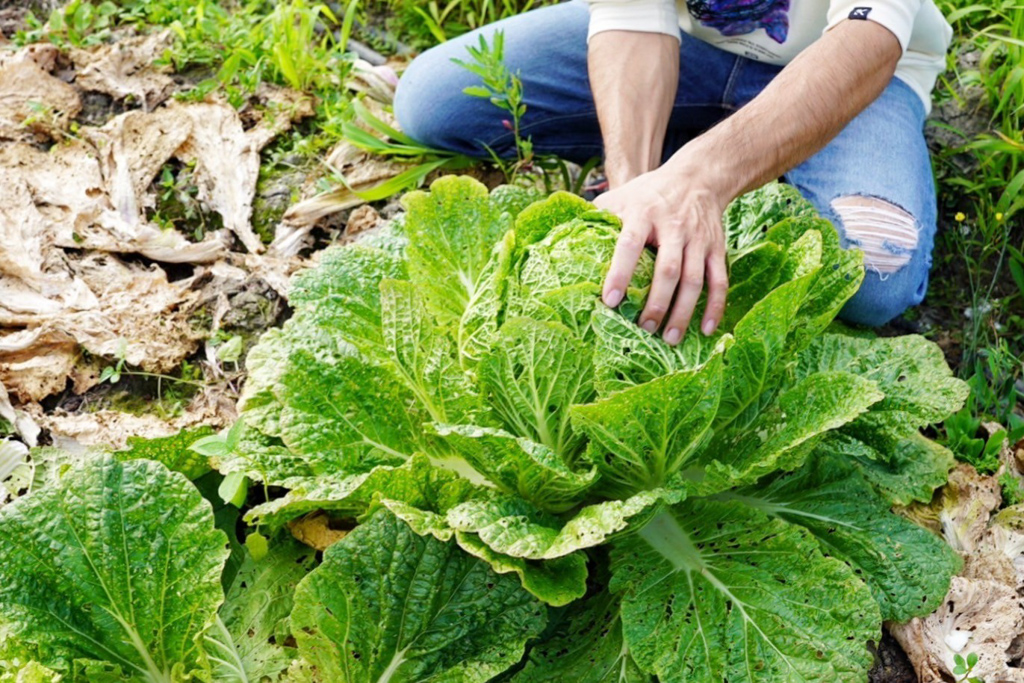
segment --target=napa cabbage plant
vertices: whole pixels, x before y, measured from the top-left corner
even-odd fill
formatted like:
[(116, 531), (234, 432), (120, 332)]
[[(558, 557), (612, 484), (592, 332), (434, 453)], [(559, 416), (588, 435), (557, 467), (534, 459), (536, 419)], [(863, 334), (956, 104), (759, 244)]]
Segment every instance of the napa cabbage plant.
[[(528, 205), (523, 194), (507, 187), (490, 194), (472, 179), (447, 178), (405, 198), (406, 219), (372, 242), (336, 249), (295, 281), (296, 317), (249, 356), (254, 373), (243, 404), (248, 444), (220, 465), (289, 489), (287, 495), (251, 509), (247, 519), (274, 527), (319, 508), (368, 520), (391, 514), (415, 532), (455, 546), (504, 575), (513, 575), (540, 601), (563, 609), (550, 641), (534, 643), (517, 680), (604, 680), (615, 675), (637, 680), (863, 680), (881, 620), (905, 620), (936, 607), (958, 562), (938, 538), (889, 511), (892, 505), (928, 499), (952, 465), (947, 451), (918, 435), (919, 428), (942, 419), (963, 402), (966, 387), (952, 376), (936, 346), (919, 337), (879, 338), (832, 323), (863, 277), (860, 252), (841, 249), (836, 231), (789, 187), (772, 185), (733, 204), (726, 216), (731, 282), (727, 318), (712, 338), (691, 330), (676, 348), (634, 325), (653, 275), (653, 258), (645, 253), (619, 310), (604, 308), (598, 296), (620, 224), (580, 199), (562, 193)], [(569, 651), (608, 653), (602, 666), (553, 644), (570, 639)], [(289, 464), (301, 454), (301, 472)]]
[[(92, 459), (0, 511), (0, 631), (17, 634), (23, 656), (62, 671), (88, 667), (122, 680), (427, 681), (864, 681), (883, 620), (902, 621), (932, 611), (942, 600), (960, 560), (940, 539), (890, 509), (929, 499), (952, 467), (951, 454), (918, 432), (960, 408), (967, 388), (952, 376), (938, 348), (919, 336), (879, 338), (833, 322), (864, 276), (860, 252), (842, 249), (835, 230), (790, 188), (774, 184), (734, 202), (725, 215), (731, 284), (726, 318), (712, 337), (693, 328), (675, 348), (635, 325), (653, 275), (653, 256), (644, 253), (621, 306), (612, 311), (600, 302), (600, 288), (621, 226), (616, 218), (567, 193), (540, 199), (516, 187), (488, 191), (473, 179), (448, 177), (405, 197), (405, 216), (358, 243), (332, 249), (292, 282), (293, 317), (252, 349), (238, 425), (197, 445), (221, 475), (260, 482), (244, 522), (271, 536), (270, 554), (259, 562), (217, 529), (235, 530), (187, 482), (207, 469), (166, 444)], [(356, 526), (318, 561), (273, 533), (320, 510)]]

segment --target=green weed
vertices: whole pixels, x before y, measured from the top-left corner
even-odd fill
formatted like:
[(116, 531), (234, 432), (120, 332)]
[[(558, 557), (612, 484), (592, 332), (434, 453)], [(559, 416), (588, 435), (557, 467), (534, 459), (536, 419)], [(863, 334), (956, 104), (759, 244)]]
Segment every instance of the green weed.
[(51, 12), (45, 25), (31, 14), (28, 19), (28, 30), (20, 33), (18, 37), (22, 44), (37, 42), (45, 37), (60, 47), (85, 47), (105, 42), (109, 37), (118, 12), (118, 7), (115, 3), (108, 1), (95, 4), (81, 0), (73, 0), (66, 5)]
[(979, 661), (979, 656), (974, 653), (969, 653), (966, 658), (958, 654), (954, 654), (954, 664), (953, 675), (958, 676), (957, 683), (985, 683), (981, 678), (970, 676)]
[[(341, 122), (342, 137), (355, 146), (370, 153), (411, 164), (407, 170), (370, 189), (357, 192), (359, 196), (368, 201), (374, 201), (387, 198), (407, 189), (420, 186), (430, 173), (440, 169), (455, 170), (468, 167), (478, 162), (463, 155), (422, 145), (376, 116), (359, 101), (355, 99), (352, 103), (354, 120)], [(332, 169), (332, 177), (328, 180), (349, 187), (347, 181), (336, 169)]]
[(179, 411), (194, 396), (196, 392), (208, 384), (200, 366), (185, 360), (178, 370), (178, 376), (143, 371), (130, 367), (126, 359), (127, 347), (127, 340), (122, 339), (116, 356), (116, 364), (104, 367), (99, 378), (100, 383), (118, 384), (125, 377), (136, 378), (145, 381), (156, 381), (155, 394), (156, 403), (166, 408)]
[[(1017, 0), (982, 3), (966, 0), (946, 0), (939, 5), (957, 32), (946, 75), (941, 78), (935, 96), (940, 101), (953, 99), (962, 110), (978, 105), (991, 114), (987, 129), (971, 137), (958, 130), (963, 144), (940, 152), (934, 159), (942, 213), (947, 229), (939, 232), (934, 262), (941, 277), (934, 277), (930, 299), (948, 310), (951, 320), (964, 320), (962, 330), (950, 330), (961, 346), (960, 375), (968, 380), (973, 392), (968, 404), (945, 424), (947, 443), (959, 458), (991, 474), (998, 466), (998, 446), (1008, 438), (1012, 444), (1024, 436), (1024, 421), (1019, 412), (1019, 387), (1024, 359), (1024, 140), (1024, 5)], [(977, 436), (982, 420), (996, 421), (1006, 427), (986, 441)], [(1004, 496), (1015, 496), (1018, 489), (1004, 486)], [(964, 158), (969, 160), (970, 173), (961, 171)], [(970, 53), (974, 60), (961, 57)]]
[[(1024, 438), (1024, 418), (1014, 411), (1021, 396), (1016, 384), (1021, 374), (1021, 364), (1010, 352), (1004, 339), (995, 346), (984, 350), (973, 366), (973, 373), (966, 379), (972, 391), (965, 405), (944, 422), (945, 437), (944, 442), (960, 460), (969, 463), (984, 474), (994, 474), (1000, 465), (999, 452), (1004, 443), (1014, 444)], [(984, 421), (991, 421), (1005, 426), (987, 438), (978, 435)]]
[[(954, 98), (966, 107), (963, 93), (973, 88), (980, 89), (991, 116), (989, 129), (971, 138), (963, 134), (963, 145), (940, 152), (935, 162), (941, 202), (949, 224), (957, 222), (959, 229), (946, 231), (938, 237), (936, 266), (953, 273), (953, 278), (936, 279), (936, 298), (944, 302), (955, 316), (969, 308), (971, 317), (964, 331), (962, 374), (969, 375), (978, 356), (1001, 338), (1010, 340), (1014, 356), (1024, 358), (1024, 257), (1020, 252), (1024, 244), (1024, 125), (1024, 5), (1017, 0), (986, 4), (955, 0), (947, 0), (940, 5), (958, 34), (949, 58), (950, 70), (941, 81), (936, 96), (939, 100)], [(953, 162), (960, 154), (973, 159), (976, 170), (965, 176)], [(976, 67), (957, 67), (957, 55), (974, 50), (978, 55)], [(968, 286), (960, 286), (961, 272)]]
[(597, 158), (591, 159), (574, 179), (565, 161), (554, 155), (535, 155), (532, 138), (522, 136), (522, 118), (527, 110), (523, 94), (523, 85), (518, 73), (513, 73), (504, 62), (504, 35), (502, 31), (496, 31), (490, 44), (484, 36), (480, 36), (478, 45), (467, 47), (471, 60), (453, 60), (457, 64), (478, 76), (481, 80), (482, 85), (466, 87), (463, 91), (468, 96), (486, 99), (509, 117), (502, 122), (512, 133), (516, 156), (514, 160), (507, 160), (499, 156), (494, 150), (487, 148), (495, 165), (502, 171), (508, 183), (514, 184), (525, 174), (535, 179), (539, 176), (549, 194), (556, 189), (557, 181), (561, 182), (561, 189), (580, 194), (587, 175), (601, 160)]
[(1000, 485), (1003, 503), (1004, 506), (1014, 506), (1018, 505), (1024, 501), (1024, 484), (1012, 473), (1007, 471), (1000, 474), (997, 480)]
[(155, 208), (147, 211), (150, 220), (165, 229), (175, 229), (190, 235), (196, 241), (202, 241), (207, 233), (223, 228), (223, 222), (220, 214), (208, 210), (198, 198), (198, 187), (194, 180), (195, 162), (185, 164), (170, 162), (161, 169), (160, 176), (155, 182), (157, 189)]
[(388, 29), (410, 45), (422, 49), (458, 36), (487, 24), (511, 17), (537, 7), (553, 4), (552, 0), (449, 0), (445, 1), (429, 0), (368, 0), (365, 5), (368, 12), (385, 15)]
[(534, 157), (532, 140), (521, 135), (521, 120), (526, 111), (521, 80), (518, 73), (513, 73), (504, 62), (504, 33), (499, 31), (495, 33), (490, 45), (484, 36), (479, 36), (479, 45), (466, 47), (472, 60), (452, 60), (457, 64), (478, 76), (483, 85), (466, 87), (462, 92), (469, 96), (485, 99), (509, 116), (501, 122), (514, 134), (516, 160), (508, 162), (498, 156), (493, 149), (487, 148), (494, 162), (502, 171), (509, 183), (514, 183), (519, 173), (531, 164)]

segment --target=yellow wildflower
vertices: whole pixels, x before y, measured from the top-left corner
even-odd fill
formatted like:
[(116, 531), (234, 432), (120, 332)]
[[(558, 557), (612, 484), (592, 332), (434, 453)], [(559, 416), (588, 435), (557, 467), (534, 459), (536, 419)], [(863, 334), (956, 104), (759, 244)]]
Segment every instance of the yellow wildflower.
[(955, 215), (955, 220), (958, 222), (964, 222), (966, 219), (966, 215), (962, 212), (957, 212)]

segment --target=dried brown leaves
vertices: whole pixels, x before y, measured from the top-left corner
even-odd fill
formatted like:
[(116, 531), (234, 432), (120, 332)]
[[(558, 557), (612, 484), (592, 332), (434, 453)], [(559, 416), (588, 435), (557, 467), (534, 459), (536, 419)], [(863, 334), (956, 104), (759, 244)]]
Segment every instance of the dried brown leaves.
[[(263, 248), (250, 223), (262, 147), (298, 119), (313, 113), (309, 98), (283, 88), (262, 87), (253, 106), (241, 114), (224, 101), (188, 103), (164, 101), (174, 83), (153, 63), (169, 43), (168, 33), (126, 38), (115, 44), (73, 52), (73, 85), (54, 75), (59, 55), (53, 46), (37, 46), (0, 54), (0, 386), (5, 386), (0, 414), (65, 390), (69, 382), (76, 393), (97, 384), (101, 363), (119, 358), (148, 372), (168, 373), (193, 353), (210, 330), (194, 323), (196, 315), (214, 298), (210, 288), (222, 283), (212, 271), (233, 270), (233, 278), (257, 278), (281, 290), (297, 264), (286, 258), (259, 256)], [(177, 231), (153, 224), (147, 213), (157, 205), (153, 182), (167, 162), (175, 159), (190, 169), (203, 209), (221, 214), (225, 229), (196, 243)], [(72, 135), (70, 123), (81, 107), (78, 91), (85, 89), (131, 99), (147, 108), (123, 113), (100, 127), (83, 126)], [(117, 442), (118, 431), (145, 430), (141, 424), (110, 428), (97, 416), (43, 416), (34, 416), (54, 431), (79, 440)], [(162, 266), (151, 262), (201, 264), (190, 277), (171, 278)], [(231, 252), (232, 233), (249, 254)], [(214, 398), (202, 410), (224, 413)], [(31, 143), (54, 142), (48, 150)], [(24, 424), (25, 411), (16, 413)]]
[[(360, 149), (348, 141), (342, 141), (329, 152), (324, 165), (345, 179), (345, 184), (309, 197), (292, 206), (285, 212), (281, 226), (274, 243), (282, 243), (297, 230), (308, 228), (324, 217), (368, 203), (356, 193), (367, 190), (408, 170), (408, 164), (373, 155)], [(372, 114), (392, 127), (397, 125), (392, 115), (379, 105), (363, 100)]]
[(168, 76), (168, 68), (153, 65), (173, 43), (174, 37), (170, 29), (154, 34), (130, 37), (108, 45), (103, 45), (90, 49), (75, 49), (71, 51), (71, 58), (76, 68), (76, 85), (84, 90), (104, 93), (118, 100), (130, 97), (147, 111), (152, 109), (168, 98), (175, 88), (174, 81)]
[[(951, 475), (948, 483), (928, 506), (916, 506), (904, 511), (908, 516), (942, 535), (964, 558), (964, 571), (953, 582), (942, 606), (928, 617), (890, 626), (890, 630), (908, 654), (922, 683), (937, 683), (953, 679), (954, 655), (977, 654), (980, 660), (971, 675), (990, 683), (1024, 683), (1024, 553), (1024, 506), (1010, 507), (996, 513), (1002, 501), (997, 477), (983, 476), (967, 465), (960, 465)], [(1006, 444), (1001, 455), (1002, 467), (999, 473), (1008, 472), (1019, 480), (1022, 474), (1012, 448)], [(986, 425), (990, 435), (998, 426)]]
[(295, 538), (304, 544), (318, 551), (323, 551), (346, 536), (350, 531), (330, 528), (331, 520), (325, 512), (317, 512), (289, 523), (288, 527)]
[(68, 130), (72, 119), (81, 111), (81, 103), (77, 90), (50, 73), (54, 68), (58, 52), (57, 47), (50, 45), (35, 45), (12, 54), (0, 52), (0, 140), (42, 141), (60, 137)]

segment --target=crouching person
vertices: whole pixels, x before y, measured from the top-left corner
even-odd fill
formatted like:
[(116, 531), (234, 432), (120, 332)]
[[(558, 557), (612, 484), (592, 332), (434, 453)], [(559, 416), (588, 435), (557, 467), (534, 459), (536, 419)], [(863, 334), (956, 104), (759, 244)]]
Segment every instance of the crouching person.
[(438, 46), (415, 59), (399, 83), (395, 104), (398, 121), (408, 134), (426, 144), (483, 157), (489, 151), (514, 157), (514, 137), (489, 102), (461, 94), (464, 87), (478, 85), (476, 76), (451, 61), (467, 58), (466, 47), (500, 30), (504, 33), (506, 63), (521, 76), (527, 108), (520, 134), (531, 137), (536, 151), (580, 162), (603, 153), (609, 188), (595, 203), (621, 216), (624, 224), (602, 294), (606, 305), (617, 306), (645, 245), (657, 248), (655, 276), (639, 325), (676, 345), (688, 327), (702, 289), (708, 293), (700, 329), (710, 335), (722, 319), (728, 285), (721, 215), (732, 198), (780, 177), (798, 190), (838, 227), (844, 247), (863, 249), (867, 277), (840, 316), (849, 322), (880, 326), (924, 299), (936, 226), (936, 196), (923, 129), (935, 80), (943, 68), (952, 31), (932, 0), (573, 0), (512, 17)]

